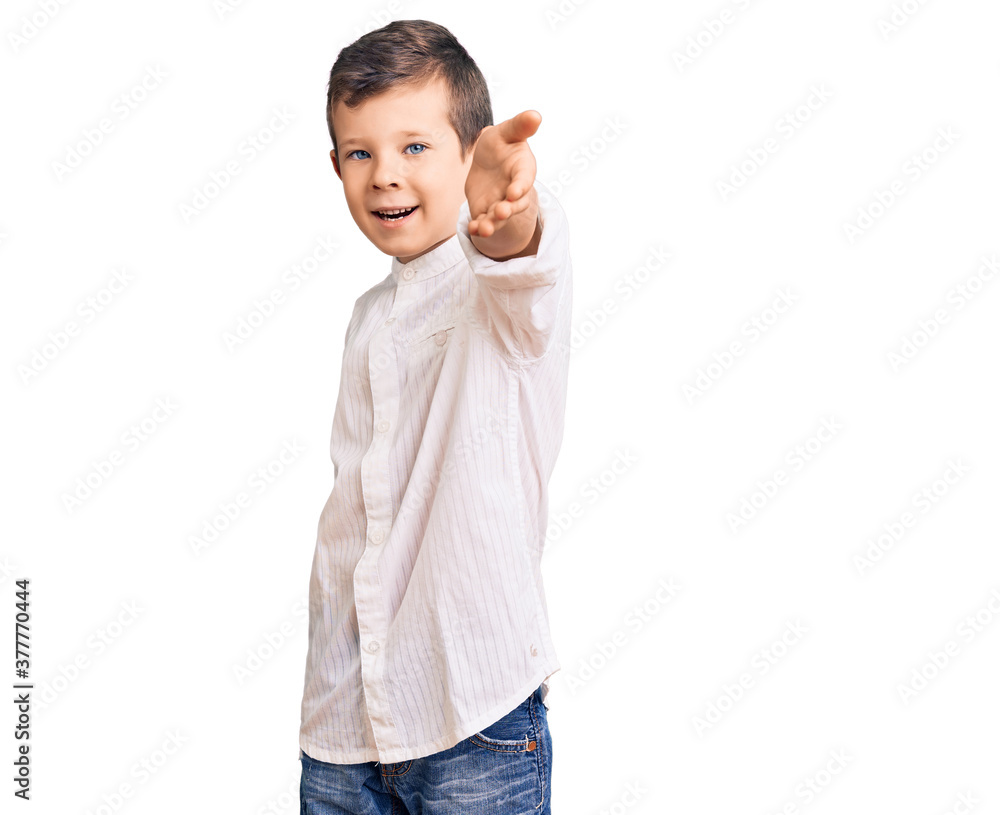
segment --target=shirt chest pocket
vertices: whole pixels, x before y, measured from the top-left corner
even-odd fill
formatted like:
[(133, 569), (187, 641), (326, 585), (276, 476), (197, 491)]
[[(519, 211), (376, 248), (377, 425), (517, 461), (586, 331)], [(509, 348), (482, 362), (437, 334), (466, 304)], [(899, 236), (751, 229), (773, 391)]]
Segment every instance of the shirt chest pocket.
[(440, 322), (433, 326), (422, 328), (408, 344), (412, 347), (418, 347), (422, 349), (429, 347), (438, 347), (445, 346), (449, 341), (457, 324), (457, 318), (451, 320)]

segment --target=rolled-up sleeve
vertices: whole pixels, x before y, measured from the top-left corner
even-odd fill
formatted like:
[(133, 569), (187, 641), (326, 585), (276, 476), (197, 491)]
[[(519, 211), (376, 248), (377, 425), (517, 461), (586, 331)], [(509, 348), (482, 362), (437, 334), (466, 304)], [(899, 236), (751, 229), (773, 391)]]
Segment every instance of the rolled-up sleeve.
[(555, 327), (559, 324), (560, 310), (571, 308), (569, 293), (572, 270), (569, 249), (568, 226), (564, 212), (555, 197), (536, 180), (534, 186), (538, 194), (541, 231), (537, 254), (499, 262), (482, 254), (472, 242), (468, 227), (471, 219), (467, 202), (463, 203), (459, 216), (457, 232), (461, 246), (476, 277), (491, 321), (490, 330), (512, 355), (524, 359), (538, 358), (546, 353), (551, 346)]

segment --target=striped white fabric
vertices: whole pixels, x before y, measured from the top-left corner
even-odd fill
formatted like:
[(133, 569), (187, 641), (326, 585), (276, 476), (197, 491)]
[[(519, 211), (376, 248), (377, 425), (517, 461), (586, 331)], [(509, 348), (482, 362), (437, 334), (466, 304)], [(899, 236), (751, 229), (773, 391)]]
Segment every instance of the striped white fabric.
[(536, 255), (497, 263), (476, 251), (468, 235), (468, 204), (462, 208), (455, 237), (406, 265), (393, 258), (391, 274), (357, 300), (346, 334), (331, 446), (335, 483), (320, 518), (310, 581), (309, 641), (301, 714), (300, 749), (315, 759), (332, 763), (395, 762), (422, 757), (451, 747), (509, 713), (560, 667), (550, 636), (540, 565), (547, 523), (549, 479), (562, 441), (570, 346), (572, 283), (567, 222), (555, 198), (538, 184), (543, 235)]

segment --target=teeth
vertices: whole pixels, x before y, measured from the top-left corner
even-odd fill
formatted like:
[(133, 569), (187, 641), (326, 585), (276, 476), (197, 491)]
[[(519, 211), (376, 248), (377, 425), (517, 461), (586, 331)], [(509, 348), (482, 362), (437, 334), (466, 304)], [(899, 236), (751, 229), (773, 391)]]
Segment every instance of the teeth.
[(393, 215), (398, 214), (409, 211), (414, 208), (410, 208), (396, 209), (384, 209), (378, 210), (379, 214), (384, 214)]

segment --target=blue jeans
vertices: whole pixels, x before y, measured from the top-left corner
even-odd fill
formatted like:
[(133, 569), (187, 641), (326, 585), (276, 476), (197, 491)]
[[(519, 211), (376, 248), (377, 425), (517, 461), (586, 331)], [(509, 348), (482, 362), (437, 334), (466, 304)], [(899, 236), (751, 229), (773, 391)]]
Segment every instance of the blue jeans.
[(540, 687), (508, 715), (451, 748), (424, 757), (385, 765), (374, 762), (355, 764), (332, 764), (311, 758), (301, 751), (300, 815), (550, 815), (552, 748), (546, 713)]

